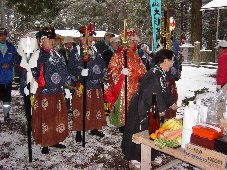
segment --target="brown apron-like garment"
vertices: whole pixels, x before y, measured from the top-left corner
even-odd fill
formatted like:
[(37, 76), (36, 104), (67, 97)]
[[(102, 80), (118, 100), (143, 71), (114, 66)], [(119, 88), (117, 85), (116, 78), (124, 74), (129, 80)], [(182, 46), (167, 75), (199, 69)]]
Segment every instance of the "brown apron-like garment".
[(36, 143), (42, 145), (43, 147), (47, 146), (51, 146), (60, 142), (64, 141), (68, 135), (68, 118), (65, 100), (64, 99), (64, 94), (56, 94), (46, 95), (41, 93), (38, 89), (37, 92), (35, 96), (35, 101), (32, 110), (32, 134), (34, 139)]
[[(96, 88), (98, 89), (91, 89), (87, 90), (86, 101), (86, 108), (85, 131), (91, 130), (94, 129), (100, 129), (107, 124), (106, 121), (106, 117), (104, 109), (104, 105), (103, 94), (101, 88)], [(73, 115), (72, 130), (75, 131), (81, 131), (83, 128), (83, 94), (80, 93), (79, 86), (79, 82), (76, 87), (77, 87), (73, 95), (72, 100), (72, 107)]]

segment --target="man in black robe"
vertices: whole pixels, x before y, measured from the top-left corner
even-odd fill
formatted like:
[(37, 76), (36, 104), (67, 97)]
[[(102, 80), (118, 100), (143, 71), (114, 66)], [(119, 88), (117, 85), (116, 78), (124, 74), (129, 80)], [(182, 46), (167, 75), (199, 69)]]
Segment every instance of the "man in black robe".
[(169, 50), (163, 49), (156, 53), (157, 60), (156, 62), (157, 64), (146, 73), (141, 79), (138, 90), (133, 97), (129, 107), (129, 110), (127, 114), (127, 119), (121, 147), (126, 160), (136, 160), (140, 162), (141, 158), (141, 146), (136, 144), (132, 142), (132, 135), (136, 133), (141, 132), (148, 129), (148, 113), (150, 109), (152, 102), (152, 93), (157, 93), (157, 102), (160, 115), (165, 112), (168, 108), (177, 109), (177, 105), (173, 102), (172, 98), (167, 89), (166, 80), (165, 81), (166, 72), (172, 67), (173, 63), (173, 53)]
[(106, 63), (107, 69), (112, 56), (118, 48), (120, 46), (121, 42), (121, 40), (119, 36), (118, 37), (114, 37), (110, 39), (110, 46), (105, 50), (104, 51), (102, 55), (102, 56)]
[(110, 45), (110, 40), (113, 36), (114, 37), (116, 36), (114, 34), (110, 32), (106, 32), (103, 39), (99, 41), (95, 44), (95, 46), (97, 49), (99, 53), (103, 54), (104, 50), (108, 49), (108, 48)]

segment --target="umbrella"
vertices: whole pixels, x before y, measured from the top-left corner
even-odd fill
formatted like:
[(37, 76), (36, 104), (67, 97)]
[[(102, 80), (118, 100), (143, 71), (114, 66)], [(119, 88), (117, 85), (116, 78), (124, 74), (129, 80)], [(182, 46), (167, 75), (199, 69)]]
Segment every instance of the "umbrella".
[(216, 40), (218, 40), (219, 23), (220, 12), (219, 11), (220, 9), (224, 9), (227, 8), (227, 0), (212, 0), (212, 1), (201, 7), (201, 11), (206, 10), (213, 10), (217, 9), (218, 10), (217, 23), (217, 29), (216, 36)]

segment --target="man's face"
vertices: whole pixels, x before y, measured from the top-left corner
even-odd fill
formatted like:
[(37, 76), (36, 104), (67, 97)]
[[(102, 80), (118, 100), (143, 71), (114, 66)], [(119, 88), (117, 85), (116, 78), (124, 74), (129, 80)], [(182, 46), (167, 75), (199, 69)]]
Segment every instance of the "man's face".
[(136, 38), (134, 41), (136, 44), (137, 46), (139, 44), (139, 40)]
[(223, 50), (223, 48), (222, 47), (218, 47), (217, 50), (219, 56), (222, 52)]
[(91, 37), (89, 34), (88, 39), (88, 45), (91, 45), (94, 39), (92, 35)]
[[(86, 45), (91, 45), (94, 39), (93, 36), (89, 35), (87, 41), (88, 44)], [(84, 41), (86, 41), (85, 37), (81, 37), (82, 43), (85, 44), (87, 43)]]
[(174, 61), (174, 60), (173, 56), (171, 60), (169, 59), (164, 59), (164, 62), (162, 63), (161, 64), (162, 69), (166, 72), (168, 72), (173, 65)]
[(140, 48), (142, 49), (142, 50), (146, 52), (150, 51), (149, 50), (147, 46), (144, 46)]
[(117, 50), (118, 46), (119, 48), (120, 43), (118, 42), (113, 42), (112, 41), (111, 46), (114, 50)]
[(68, 49), (71, 49), (73, 45), (73, 42), (67, 42), (69, 43), (65, 43), (65, 47)]
[(5, 43), (6, 41), (7, 35), (3, 34), (0, 34), (0, 43)]
[(113, 36), (112, 37), (111, 33), (106, 33), (104, 38), (106, 42), (110, 43), (110, 40)]
[(131, 38), (129, 38), (128, 44), (130, 48), (134, 48), (134, 47), (136, 44), (136, 40), (135, 40)]
[(53, 49), (54, 48), (54, 44), (55, 40), (54, 39), (50, 39), (45, 37), (46, 38), (44, 38), (41, 40), (44, 47), (49, 49)]

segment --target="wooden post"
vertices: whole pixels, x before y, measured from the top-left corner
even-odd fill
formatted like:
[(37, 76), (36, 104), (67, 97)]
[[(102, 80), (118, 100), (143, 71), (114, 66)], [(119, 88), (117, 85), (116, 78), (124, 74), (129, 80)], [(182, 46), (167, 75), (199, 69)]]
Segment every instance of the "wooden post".
[(210, 61), (213, 62), (217, 62), (217, 56), (216, 58), (217, 54), (217, 49), (215, 48), (216, 44), (216, 40), (212, 40), (212, 53)]
[[(150, 170), (151, 168), (151, 147), (141, 143), (141, 170)], [(146, 155), (147, 156), (142, 156), (142, 155)]]
[(195, 43), (194, 41), (194, 51), (193, 56), (192, 63), (198, 65), (200, 64), (200, 42), (196, 41)]

